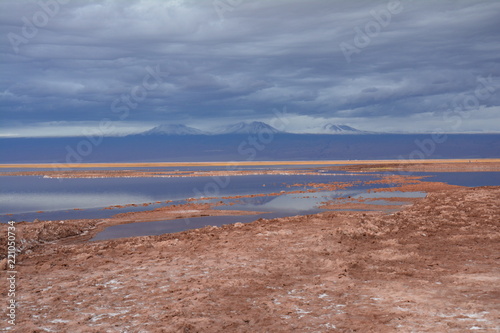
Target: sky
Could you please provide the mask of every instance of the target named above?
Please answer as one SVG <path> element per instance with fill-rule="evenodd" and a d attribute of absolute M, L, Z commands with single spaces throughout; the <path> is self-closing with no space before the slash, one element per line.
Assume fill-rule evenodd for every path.
<path fill-rule="evenodd" d="M 451 0 L 430 1 L 298 0 L 168 0 L 93 1 L 45 0 L 39 1 L 1 0 L 0 5 L 0 137 L 84 135 L 97 130 L 107 135 L 122 135 L 141 132 L 161 124 L 184 124 L 206 130 L 217 126 L 244 121 L 280 122 L 283 130 L 300 133 L 315 132 L 326 123 L 346 124 L 362 130 L 392 132 L 500 132 L 500 0 L 471 1 Z"/>

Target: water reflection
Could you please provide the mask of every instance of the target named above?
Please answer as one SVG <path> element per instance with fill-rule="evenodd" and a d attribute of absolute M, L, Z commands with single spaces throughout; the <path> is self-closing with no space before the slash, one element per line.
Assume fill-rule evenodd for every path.
<path fill-rule="evenodd" d="M 301 213 L 310 214 L 321 211 L 318 207 L 322 202 L 339 198 L 344 198 L 350 196 L 359 195 L 365 192 L 367 188 L 362 188 L 355 190 L 324 191 L 311 193 L 298 193 L 284 194 L 277 196 L 273 196 L 246 198 L 238 199 L 236 204 L 229 206 L 224 206 L 220 209 L 237 210 L 253 210 L 264 211 L 289 212 L 294 214 Z"/>
<path fill-rule="evenodd" d="M 17 221 L 31 221 L 35 219 L 56 220 L 92 218 L 106 218 L 119 213 L 158 208 L 162 206 L 186 203 L 185 199 L 193 197 L 218 197 L 247 196 L 242 198 L 222 200 L 225 205 L 215 207 L 224 210 L 240 210 L 270 212 L 265 214 L 237 216 L 220 216 L 128 224 L 111 227 L 96 236 L 94 240 L 145 235 L 154 235 L 202 227 L 206 225 L 219 225 L 238 222 L 251 222 L 261 217 L 268 218 L 310 214 L 320 212 L 321 203 L 332 200 L 350 198 L 355 200 L 372 199 L 363 203 L 377 205 L 391 205 L 408 203 L 383 200 L 392 197 L 415 198 L 426 196 L 425 192 L 379 192 L 373 193 L 366 191 L 372 188 L 391 187 L 391 184 L 377 184 L 367 185 L 363 181 L 378 179 L 380 175 L 374 174 L 363 174 L 357 175 L 326 172 L 320 175 L 261 175 L 228 177 L 229 182 L 210 191 L 205 190 L 206 185 L 214 182 L 214 177 L 168 178 L 113 178 L 91 179 L 50 179 L 37 176 L 16 176 L 0 177 L 1 223 L 13 219 Z M 456 185 L 469 186 L 500 185 L 500 173 L 496 172 L 469 173 L 413 173 L 417 175 L 433 176 L 426 181 L 441 181 Z M 300 187 L 290 186 L 295 184 L 326 183 L 332 182 L 359 182 L 352 186 L 342 190 L 307 193 L 283 193 L 279 195 L 267 195 L 274 193 L 313 189 L 305 185 Z M 139 204 L 111 210 L 103 208 L 111 205 Z M 199 168 L 207 170 L 223 169 L 225 168 Z M 145 207 L 141 206 L 142 203 L 153 203 Z M 152 172 L 160 169 L 147 168 Z M 202 201 L 215 202 L 221 199 Z"/>
<path fill-rule="evenodd" d="M 4 206 L 0 209 L 2 213 L 18 213 L 38 211 L 46 211 L 67 210 L 76 208 L 81 209 L 107 206 L 120 204 L 151 202 L 154 198 L 150 196 L 130 193 L 111 192 L 109 193 L 81 193 L 69 192 L 67 193 L 0 193 L 0 200 Z"/>
<path fill-rule="evenodd" d="M 171 220 L 148 222 L 134 223 L 112 226 L 106 229 L 94 237 L 91 241 L 140 236 L 160 235 L 160 234 L 177 232 L 209 226 L 220 226 L 239 222 L 244 223 L 248 223 L 256 220 L 260 218 L 270 219 L 274 218 L 288 216 L 283 213 L 267 213 L 265 214 L 233 216 L 213 216 L 184 219 Z"/>
<path fill-rule="evenodd" d="M 113 178 L 91 179 L 54 179 L 37 176 L 10 176 L 0 177 L 0 199 L 2 203 L 0 207 L 0 219 L 5 219 L 7 214 L 12 214 L 8 218 L 28 220 L 36 218 L 51 219 L 100 218 L 109 216 L 108 212 L 101 210 L 106 206 L 163 202 L 170 200 L 183 200 L 187 198 L 204 196 L 209 197 L 232 196 L 254 194 L 266 194 L 283 191 L 289 191 L 288 186 L 299 183 L 332 182 L 347 182 L 361 179 L 373 179 L 375 176 L 360 176 L 323 174 L 325 175 L 262 175 L 229 177 L 229 181 L 223 186 L 206 186 L 214 182 L 213 177 L 167 178 Z M 66 212 L 75 208 L 84 209 L 86 212 L 76 211 Z M 44 211 L 43 217 L 36 216 L 36 211 Z"/>
<path fill-rule="evenodd" d="M 425 192 L 399 192 L 401 191 L 369 193 L 364 189 L 353 190 L 323 191 L 325 192 L 284 194 L 277 196 L 264 196 L 236 199 L 237 203 L 216 208 L 224 210 L 268 211 L 272 212 L 255 215 L 229 216 L 212 216 L 183 219 L 133 223 L 109 227 L 94 237 L 91 241 L 137 236 L 160 235 L 158 234 L 177 232 L 208 226 L 218 226 L 240 222 L 245 223 L 251 222 L 263 217 L 267 219 L 297 215 L 314 214 L 325 210 L 317 207 L 323 202 L 336 199 L 349 198 L 359 199 L 378 198 L 382 199 L 367 202 L 368 205 L 400 205 L 407 204 L 407 202 L 394 202 L 383 200 L 383 198 L 398 197 L 416 198 L 425 196 Z M 218 199 L 202 201 L 214 203 L 222 201 Z M 225 203 L 234 203 L 234 200 L 222 200 Z"/>

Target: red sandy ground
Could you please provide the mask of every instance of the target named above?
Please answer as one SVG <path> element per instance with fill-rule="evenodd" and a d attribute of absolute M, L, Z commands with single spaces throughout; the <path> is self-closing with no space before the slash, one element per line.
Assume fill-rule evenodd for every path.
<path fill-rule="evenodd" d="M 319 173 L 311 170 L 234 170 L 212 171 L 148 171 L 126 170 L 66 170 L 60 171 L 46 170 L 44 171 L 30 171 L 8 172 L 0 173 L 0 176 L 42 176 L 52 178 L 121 178 L 128 177 L 139 178 L 144 177 L 148 178 L 161 177 L 229 177 L 255 175 L 291 175 L 295 174 L 304 175 L 315 175 Z"/>
<path fill-rule="evenodd" d="M 497 332 L 500 327 L 500 265 L 500 187 L 440 189 L 392 216 L 377 212 L 334 212 L 210 228 L 163 235 L 78 244 L 52 244 L 40 246 L 18 258 L 18 320 L 15 332 L 360 332 L 462 332 L 476 329 L 481 332 Z M 6 298 L 5 278 L 1 280 L 2 299 Z M 5 318 L 5 305 L 0 314 Z"/>
<path fill-rule="evenodd" d="M 423 161 L 419 163 L 406 163 L 403 161 L 397 162 L 375 163 L 353 165 L 353 164 L 344 166 L 324 167 L 327 169 L 332 169 L 336 170 L 369 172 L 386 171 L 417 172 L 487 172 L 500 172 L 500 165 L 499 161 L 493 160 L 461 160 L 461 163 L 452 162 L 445 160 L 436 160 L 431 162 L 427 161 Z"/>

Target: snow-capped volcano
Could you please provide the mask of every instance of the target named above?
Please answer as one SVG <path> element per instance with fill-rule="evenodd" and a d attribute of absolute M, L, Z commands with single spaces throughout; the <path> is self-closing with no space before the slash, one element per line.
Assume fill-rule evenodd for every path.
<path fill-rule="evenodd" d="M 358 134 L 367 133 L 367 132 L 359 130 L 350 126 L 346 125 L 338 124 L 328 123 L 324 125 L 323 125 L 318 133 L 323 134 Z"/>
<path fill-rule="evenodd" d="M 195 128 L 191 127 L 181 124 L 162 124 L 142 133 L 145 135 L 202 135 L 207 133 Z"/>
<path fill-rule="evenodd" d="M 247 134 L 270 133 L 283 133 L 272 126 L 262 122 L 254 121 L 252 122 L 241 122 L 234 124 L 218 128 L 215 132 L 215 134 Z"/>

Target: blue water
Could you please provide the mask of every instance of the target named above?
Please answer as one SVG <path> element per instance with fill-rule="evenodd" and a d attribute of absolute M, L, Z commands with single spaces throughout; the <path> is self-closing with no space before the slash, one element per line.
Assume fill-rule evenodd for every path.
<path fill-rule="evenodd" d="M 260 218 L 270 219 L 280 217 L 291 216 L 283 213 L 266 213 L 264 214 L 233 216 L 212 216 L 160 221 L 133 223 L 108 227 L 103 231 L 96 235 L 91 241 L 140 236 L 160 235 L 160 234 L 177 232 L 209 226 L 221 226 L 227 224 L 231 224 L 239 222 L 244 223 L 252 222 Z"/>
<path fill-rule="evenodd" d="M 92 241 L 126 237 L 154 235 L 176 232 L 212 225 L 217 226 L 239 222 L 251 222 L 261 218 L 273 218 L 297 215 L 313 214 L 323 210 L 317 208 L 320 202 L 342 198 L 378 198 L 379 200 L 367 202 L 371 204 L 384 205 L 395 205 L 404 203 L 384 201 L 384 197 L 402 197 L 417 198 L 426 196 L 425 192 L 382 192 L 372 193 L 365 191 L 369 188 L 380 187 L 385 187 L 378 184 L 371 186 L 361 185 L 335 191 L 327 191 L 312 193 L 286 194 L 278 196 L 270 196 L 238 199 L 239 203 L 235 205 L 219 208 L 225 209 L 264 211 L 272 212 L 258 215 L 230 216 L 216 216 L 174 220 L 134 223 L 109 227 L 94 237 Z M 425 180 L 445 182 L 453 185 L 468 186 L 500 186 L 500 173 L 496 172 L 476 173 L 465 172 L 467 173 L 415 173 L 414 176 L 428 176 Z M 361 180 L 369 180 L 365 178 Z"/>
<path fill-rule="evenodd" d="M 470 187 L 489 186 L 500 186 L 500 172 L 456 172 L 454 173 L 416 173 L 413 175 L 423 175 L 427 176 L 429 175 L 431 176 L 425 180 L 431 181 L 444 182 L 453 185 L 457 185 Z"/>
<path fill-rule="evenodd" d="M 413 197 L 424 197 L 424 192 L 368 193 L 367 189 L 393 186 L 377 184 L 367 185 L 362 182 L 380 178 L 381 174 L 364 174 L 354 175 L 336 171 L 315 175 L 267 175 L 220 177 L 152 178 L 133 178 L 63 179 L 44 178 L 40 176 L 8 176 L 0 177 L 0 222 L 11 220 L 19 221 L 76 219 L 91 218 L 107 218 L 119 213 L 152 209 L 167 205 L 186 203 L 185 199 L 274 193 L 283 191 L 306 190 L 311 189 L 306 185 L 298 187 L 290 185 L 298 184 L 363 181 L 357 184 L 341 190 L 310 193 L 297 193 L 226 200 L 224 202 L 237 202 L 233 205 L 216 207 L 223 210 L 243 210 L 264 212 L 258 215 L 205 217 L 164 221 L 134 223 L 111 227 L 96 236 L 94 240 L 145 235 L 153 235 L 201 227 L 208 225 L 219 225 L 238 222 L 250 222 L 262 217 L 267 218 L 311 214 L 323 211 L 318 207 L 322 202 L 342 198 L 380 198 L 372 204 L 395 204 L 383 200 L 384 196 Z M 461 173 L 411 173 L 415 176 L 428 176 L 427 181 L 438 181 L 460 186 L 500 186 L 500 172 L 495 172 Z M 173 170 L 193 170 L 187 168 L 134 168 L 136 169 L 156 171 Z M 139 204 L 138 206 L 110 210 L 104 208 L 111 205 Z M 196 170 L 225 170 L 227 167 L 201 167 Z M 298 168 L 296 166 L 272 167 L 282 169 Z M 260 166 L 245 169 L 269 169 Z M 142 203 L 154 203 L 146 207 L 141 206 Z M 208 199 L 203 202 L 214 202 Z"/>
<path fill-rule="evenodd" d="M 102 210 L 106 206 L 133 204 L 163 202 L 148 207 L 151 209 L 170 200 L 179 202 L 188 198 L 231 196 L 297 190 L 298 188 L 288 186 L 299 183 L 307 183 L 340 181 L 345 182 L 374 179 L 374 176 L 359 176 L 331 174 L 326 173 L 319 175 L 268 175 L 217 177 L 141 178 L 69 178 L 57 179 L 38 176 L 8 176 L 0 177 L 0 200 L 2 204 L 0 208 L 0 218 L 3 222 L 7 219 L 31 221 L 36 218 L 47 220 L 60 219 L 105 218 L 121 212 L 146 209 L 142 207 L 129 207 L 125 209 Z"/>
<path fill-rule="evenodd" d="M 236 205 L 217 207 L 218 209 L 258 211 L 271 212 L 261 214 L 233 216 L 213 216 L 168 220 L 149 222 L 142 222 L 113 226 L 107 228 L 95 236 L 91 241 L 103 240 L 128 237 L 156 235 L 183 231 L 208 226 L 218 226 L 240 222 L 245 223 L 252 222 L 258 219 L 264 218 L 268 219 L 300 215 L 314 214 L 325 210 L 317 208 L 318 202 L 347 197 L 355 198 L 413 197 L 425 197 L 425 192 L 398 192 L 400 191 L 387 192 L 367 193 L 365 189 L 358 189 L 356 190 L 349 190 L 329 191 L 313 193 L 288 194 L 277 196 L 270 196 L 238 199 L 242 202 Z M 406 202 L 390 202 L 382 200 L 372 201 L 367 204 L 383 205 L 390 204 L 388 205 L 406 204 Z"/>

